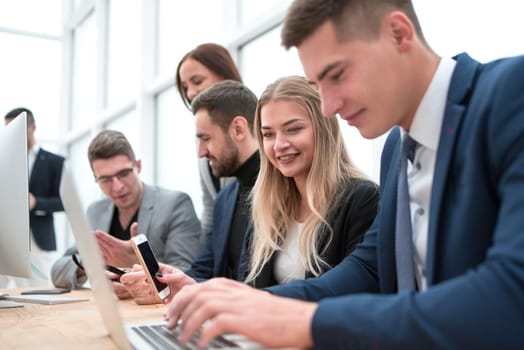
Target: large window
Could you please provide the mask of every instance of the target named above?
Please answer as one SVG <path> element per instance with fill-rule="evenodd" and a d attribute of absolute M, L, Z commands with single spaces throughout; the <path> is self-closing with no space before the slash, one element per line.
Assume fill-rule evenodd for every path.
<path fill-rule="evenodd" d="M 133 109 L 126 113 L 111 120 L 105 125 L 104 129 L 108 129 L 115 130 L 122 132 L 126 137 L 133 148 L 136 156 L 140 159 L 142 158 L 142 150 L 139 131 L 139 124 L 137 118 L 136 111 Z"/>
<path fill-rule="evenodd" d="M 140 41 L 141 35 L 140 4 L 140 0 L 111 0 L 109 3 L 108 42 L 107 73 L 107 99 L 104 106 L 106 107 L 119 105 L 135 98 L 138 90 L 138 79 L 141 69 L 139 65 L 140 61 Z"/>
<path fill-rule="evenodd" d="M 223 43 L 223 13 L 224 11 L 222 1 L 212 0 L 200 0 L 184 1 L 182 7 L 180 2 L 171 0 L 159 0 L 158 21 L 158 39 L 157 74 L 160 76 L 166 76 L 174 78 L 176 67 L 183 54 L 202 43 L 209 42 Z"/>
<path fill-rule="evenodd" d="M 155 123 L 155 177 L 156 183 L 164 187 L 178 190 L 188 193 L 192 198 L 197 214 L 201 215 L 202 205 L 201 192 L 199 178 L 194 127 L 194 119 L 191 112 L 185 107 L 177 91 L 174 87 L 174 81 L 177 65 L 184 54 L 198 45 L 207 42 L 214 42 L 223 44 L 223 16 L 224 10 L 222 1 L 210 0 L 197 0 L 184 2 L 184 6 L 180 6 L 178 2 L 167 0 L 159 0 L 158 17 L 158 35 L 157 76 L 165 79 L 167 88 L 159 92 L 155 99 L 156 118 Z"/>
<path fill-rule="evenodd" d="M 202 209 L 202 203 L 198 168 L 194 117 L 181 103 L 177 103 L 180 99 L 174 87 L 172 87 L 159 95 L 157 98 L 157 110 L 158 116 L 156 132 L 156 139 L 157 147 L 155 163 L 156 163 L 156 182 L 164 187 L 179 190 L 188 193 L 192 198 L 196 211 L 200 216 Z"/>
<path fill-rule="evenodd" d="M 14 1 L 4 0 L 0 5 L 0 27 L 17 31 L 21 31 L 27 34 L 33 33 L 42 35 L 59 36 L 62 34 L 62 0 L 18 0 Z"/>
<path fill-rule="evenodd" d="M 71 129 L 82 128 L 89 126 L 97 115 L 97 65 L 92 62 L 97 62 L 98 56 L 96 34 L 95 17 L 93 14 L 88 17 L 74 30 L 73 39 L 73 67 L 72 84 L 73 88 L 72 99 L 72 104 L 70 120 Z"/>
<path fill-rule="evenodd" d="M 250 89 L 258 96 L 267 86 L 278 78 L 289 75 L 304 75 L 298 56 L 294 48 L 287 51 L 280 45 L 280 36 L 281 26 L 278 26 L 242 46 L 240 50 L 240 60 L 243 80 Z"/>
<path fill-rule="evenodd" d="M 240 0 L 238 2 L 240 9 L 240 20 L 242 24 L 250 25 L 254 21 L 259 21 L 268 15 L 269 11 L 280 5 L 286 5 L 292 1 L 274 0 L 257 1 L 249 0 Z"/>
<path fill-rule="evenodd" d="M 61 85 L 60 75 L 61 71 L 61 41 L 44 39 L 36 37 L 24 36 L 16 34 L 0 33 L 0 46 L 2 50 L 0 57 L 0 112 L 2 116 L 12 109 L 21 106 L 29 108 L 34 114 L 37 130 L 35 135 L 38 142 L 44 142 L 49 149 L 57 149 L 53 142 L 59 138 L 60 91 Z"/>

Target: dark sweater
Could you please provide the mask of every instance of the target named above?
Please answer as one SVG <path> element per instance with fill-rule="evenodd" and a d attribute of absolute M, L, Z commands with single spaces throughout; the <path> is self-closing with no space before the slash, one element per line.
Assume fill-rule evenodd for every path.
<path fill-rule="evenodd" d="M 227 264 L 227 277 L 235 279 L 238 272 L 239 262 L 247 226 L 251 216 L 251 209 L 249 199 L 249 195 L 258 175 L 260 164 L 260 158 L 258 150 L 245 162 L 239 168 L 234 174 L 239 183 L 239 190 L 234 213 L 229 236 L 226 264 Z"/>
<path fill-rule="evenodd" d="M 334 204 L 335 207 L 331 210 L 327 220 L 333 231 L 333 235 L 329 243 L 329 231 L 325 227 L 319 246 L 322 259 L 328 263 L 330 267 L 325 267 L 321 273 L 324 273 L 342 261 L 362 240 L 364 235 L 376 216 L 379 194 L 379 190 L 377 185 L 370 181 L 357 179 L 352 181 L 350 185 L 340 191 L 343 191 Z M 278 284 L 274 276 L 274 263 L 276 256 L 274 253 L 271 260 L 263 269 L 252 284 L 254 287 L 263 288 Z M 306 271 L 306 278 L 315 277 L 311 272 Z M 243 272 L 247 275 L 248 271 Z"/>

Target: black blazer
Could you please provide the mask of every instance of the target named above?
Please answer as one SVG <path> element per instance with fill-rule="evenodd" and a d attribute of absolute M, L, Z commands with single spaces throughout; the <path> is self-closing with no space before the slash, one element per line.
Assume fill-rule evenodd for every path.
<path fill-rule="evenodd" d="M 340 194 L 333 204 L 334 208 L 328 216 L 327 221 L 331 226 L 333 234 L 329 242 L 329 231 L 325 227 L 319 246 L 322 259 L 329 264 L 329 267 L 325 267 L 322 272 L 323 273 L 340 263 L 362 240 L 365 233 L 368 229 L 375 218 L 376 214 L 379 197 L 379 190 L 377 185 L 370 181 L 358 179 L 352 181 L 350 185 L 341 190 Z M 276 256 L 274 253 L 270 261 L 263 269 L 252 284 L 255 288 L 263 288 L 278 284 L 274 277 L 274 261 Z M 244 273 L 247 277 L 249 256 L 244 259 Z M 306 278 L 315 277 L 311 272 L 306 271 Z"/>
<path fill-rule="evenodd" d="M 40 148 L 34 163 L 29 180 L 29 191 L 36 197 L 36 205 L 30 213 L 30 224 L 33 236 L 37 244 L 42 250 L 51 251 L 56 250 L 56 240 L 54 226 L 53 213 L 64 210 L 59 194 L 59 189 L 64 158 Z"/>

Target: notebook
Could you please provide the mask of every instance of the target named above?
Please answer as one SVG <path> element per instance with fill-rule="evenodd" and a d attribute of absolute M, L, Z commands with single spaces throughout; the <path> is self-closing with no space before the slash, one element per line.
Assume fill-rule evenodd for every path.
<path fill-rule="evenodd" d="M 86 271 L 98 309 L 111 338 L 120 349 L 197 349 L 196 345 L 178 343 L 177 330 L 172 331 L 167 329 L 164 322 L 141 324 L 125 325 L 121 317 L 112 287 L 104 271 L 104 263 L 95 237 L 91 232 L 88 224 L 71 174 L 65 165 L 61 177 L 60 194 L 66 215 L 70 223 L 82 261 Z M 226 335 L 217 339 L 208 349 L 262 349 L 262 346 L 238 335 Z"/>
<path fill-rule="evenodd" d="M 15 302 L 24 302 L 42 304 L 50 305 L 57 304 L 70 303 L 75 302 L 86 301 L 90 300 L 88 298 L 78 297 L 69 297 L 46 295 L 5 295 L 0 298 L 10 301 Z"/>
<path fill-rule="evenodd" d="M 0 309 L 9 308 L 21 307 L 25 306 L 23 304 L 10 301 L 8 301 L 0 300 Z M 9 294 L 2 292 L 0 292 L 0 299 L 4 299 L 2 298 L 6 296 Z"/>

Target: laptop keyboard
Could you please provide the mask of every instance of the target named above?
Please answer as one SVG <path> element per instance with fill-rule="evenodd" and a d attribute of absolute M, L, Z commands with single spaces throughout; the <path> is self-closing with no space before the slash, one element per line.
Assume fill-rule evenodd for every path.
<path fill-rule="evenodd" d="M 200 337 L 200 330 L 196 333 L 189 343 L 183 344 L 178 340 L 180 327 L 170 330 L 164 325 L 142 325 L 138 326 L 133 326 L 132 329 L 151 345 L 156 349 L 181 349 L 186 350 L 201 349 L 197 344 Z M 208 349 L 212 349 L 239 348 L 237 344 L 222 337 L 217 337 L 208 345 Z"/>

